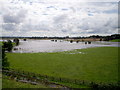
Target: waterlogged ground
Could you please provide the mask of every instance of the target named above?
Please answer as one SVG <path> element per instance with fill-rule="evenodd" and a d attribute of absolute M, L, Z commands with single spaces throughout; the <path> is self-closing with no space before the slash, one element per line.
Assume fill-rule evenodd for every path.
<path fill-rule="evenodd" d="M 21 40 L 20 43 L 20 45 L 15 47 L 16 48 L 18 48 L 18 50 L 13 50 L 13 52 L 20 53 L 31 53 L 36 52 L 34 53 L 39 52 L 54 52 L 67 51 L 77 49 L 88 48 L 92 47 L 96 47 L 111 46 L 118 47 L 119 43 L 118 45 L 118 42 L 107 42 L 101 41 L 103 42 L 96 41 L 98 42 L 93 42 L 90 44 L 85 44 L 85 42 L 81 42 L 77 43 L 75 42 L 71 43 L 68 41 L 63 41 L 59 40 L 56 42 L 49 40 L 29 40 L 25 41 Z"/>

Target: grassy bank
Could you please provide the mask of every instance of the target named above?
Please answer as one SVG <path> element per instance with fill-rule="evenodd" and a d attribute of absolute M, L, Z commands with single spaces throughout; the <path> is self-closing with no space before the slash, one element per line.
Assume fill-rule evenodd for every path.
<path fill-rule="evenodd" d="M 2 84 L 2 88 L 48 88 L 50 87 L 45 87 L 47 86 L 41 84 L 37 85 L 32 85 L 27 83 L 17 82 L 14 80 L 10 79 L 6 76 L 3 75 Z"/>
<path fill-rule="evenodd" d="M 113 39 L 115 40 L 110 40 L 110 42 L 120 42 L 120 39 Z"/>
<path fill-rule="evenodd" d="M 64 52 L 52 53 L 7 53 L 7 56 L 11 66 L 9 67 L 16 69 L 32 72 L 40 74 L 52 76 L 56 77 L 60 77 L 74 79 L 84 80 L 89 81 L 100 82 L 109 83 L 113 82 L 113 83 L 117 82 L 118 78 L 118 48 L 116 47 L 100 47 L 96 48 L 90 48 L 78 50 Z"/>

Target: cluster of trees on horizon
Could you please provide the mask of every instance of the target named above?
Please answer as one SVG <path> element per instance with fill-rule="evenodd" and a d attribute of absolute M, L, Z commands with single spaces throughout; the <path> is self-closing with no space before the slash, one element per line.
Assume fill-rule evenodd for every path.
<path fill-rule="evenodd" d="M 63 37 L 56 37 L 58 36 L 54 37 L 46 37 L 48 36 L 40 37 L 37 36 L 33 37 L 18 37 L 16 36 L 14 37 L 15 36 L 11 37 L 10 36 L 8 37 L 4 36 L 0 38 L 4 38 L 2 39 L 7 38 L 16 38 L 23 39 L 21 38 L 32 39 L 79 39 L 92 38 L 101 38 L 105 40 L 106 41 L 112 40 L 115 39 L 120 39 L 120 34 L 113 34 L 111 35 L 104 36 L 96 35 L 89 36 L 87 37 L 82 37 L 84 36 L 80 37 L 82 36 L 75 37 L 71 37 L 67 36 Z"/>

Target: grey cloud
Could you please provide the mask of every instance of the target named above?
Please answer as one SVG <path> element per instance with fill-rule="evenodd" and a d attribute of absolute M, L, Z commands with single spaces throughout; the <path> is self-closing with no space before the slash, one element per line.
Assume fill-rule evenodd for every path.
<path fill-rule="evenodd" d="M 5 24 L 1 26 L 3 27 L 2 28 L 6 30 L 11 30 L 12 31 L 16 30 L 16 25 L 12 24 Z"/>
<path fill-rule="evenodd" d="M 61 30 L 62 32 L 67 33 L 69 31 L 67 30 L 63 30 L 65 29 Z"/>
<path fill-rule="evenodd" d="M 14 23 L 18 24 L 22 22 L 25 18 L 26 14 L 26 11 L 24 10 L 20 10 L 16 15 L 12 15 L 12 13 L 9 13 L 5 15 L 3 15 L 3 19 L 5 23 Z"/>
<path fill-rule="evenodd" d="M 69 34 L 75 34 L 75 35 L 79 33 L 77 32 L 72 32 Z"/>
<path fill-rule="evenodd" d="M 117 7 L 112 7 L 114 6 L 110 3 L 86 3 L 85 2 L 85 6 L 81 6 L 84 5 L 84 4 L 77 3 L 68 5 L 69 3 L 68 4 L 64 6 L 63 3 L 59 3 L 57 4 L 48 2 L 40 3 L 44 1 L 40 0 L 22 0 L 23 2 L 22 9 L 18 6 L 21 4 L 15 4 L 14 6 L 14 3 L 10 6 L 6 4 L 6 6 L 8 9 L 1 10 L 5 12 L 0 15 L 3 17 L 2 23 L 9 23 L 4 25 L 3 26 L 4 31 L 10 30 L 14 32 L 16 32 L 17 35 L 29 35 L 36 31 L 36 35 L 38 35 L 38 32 L 42 30 L 41 34 L 44 33 L 49 36 L 50 33 L 59 32 L 57 33 L 61 35 L 65 35 L 69 34 L 71 35 L 90 34 L 95 34 L 99 33 L 104 34 L 109 33 L 113 33 L 117 26 L 116 25 L 117 23 L 115 19 L 117 13 L 113 10 Z M 29 12 L 29 14 L 27 14 L 27 11 L 23 10 L 23 9 L 27 9 Z M 29 2 L 33 2 L 33 5 L 29 5 Z M 48 10 L 52 8 L 56 8 L 59 10 L 51 9 L 53 10 Z M 106 10 L 108 10 L 104 13 L 102 12 Z M 108 17 L 105 15 L 105 14 L 109 14 L 108 15 Z M 41 15 L 44 11 L 44 13 L 41 17 Z M 109 20 L 109 17 L 113 19 Z M 37 5 L 37 2 L 41 2 L 39 3 Z M 11 33 L 9 34 L 8 32 L 8 35 L 11 35 Z M 36 7 L 33 6 L 36 4 Z M 106 6 L 111 6 L 111 8 L 109 7 Z M 13 13 L 8 13 L 8 12 L 12 12 Z M 98 14 L 98 17 L 95 16 Z M 28 20 L 31 18 L 31 21 Z M 20 30 L 16 30 L 20 28 Z M 105 16 L 105 18 L 104 19 L 104 14 Z M 46 6 L 50 5 L 49 6 L 49 7 Z M 68 10 L 68 11 L 65 10 L 69 9 Z M 13 14 L 16 13 L 16 15 Z M 120 26 L 120 25 L 118 26 L 119 28 Z M 20 1 L 15 1 L 18 2 Z M 42 10 L 37 10 L 40 9 Z M 111 14 L 108 13 L 113 13 Z M 46 11 L 47 9 L 47 13 Z M 50 11 L 50 15 L 49 13 Z M 84 15 L 85 13 L 85 17 Z"/>
<path fill-rule="evenodd" d="M 67 15 L 61 15 L 54 18 L 54 23 L 57 23 L 55 24 L 60 23 L 66 22 L 64 21 L 68 18 Z"/>
<path fill-rule="evenodd" d="M 29 23 L 22 26 L 22 28 L 23 31 L 29 31 L 36 30 L 45 31 L 49 31 L 50 29 L 49 25 L 40 23 L 41 24 L 31 24 Z"/>
<path fill-rule="evenodd" d="M 49 31 L 50 27 L 49 26 L 44 24 L 43 25 L 41 24 L 37 24 L 39 25 L 35 25 L 34 27 L 36 30 L 40 30 Z"/>
<path fill-rule="evenodd" d="M 74 7 L 70 7 L 70 8 L 75 14 L 76 11 Z"/>
<path fill-rule="evenodd" d="M 49 7 L 45 7 L 49 9 L 52 8 L 56 10 L 57 10 L 57 8 L 53 6 L 47 6 Z"/>
<path fill-rule="evenodd" d="M 118 27 L 120 30 L 120 17 L 118 16 L 119 17 L 118 20 Z"/>
<path fill-rule="evenodd" d="M 67 8 L 63 8 L 60 10 L 67 11 L 69 10 Z"/>
<path fill-rule="evenodd" d="M 87 34 L 107 34 L 115 32 L 113 31 L 116 30 L 117 26 L 117 18 L 113 17 L 115 18 L 112 18 L 106 19 L 106 21 L 102 19 L 100 20 L 101 19 L 97 19 L 99 20 L 91 18 L 87 19 L 89 18 L 83 19 L 82 20 L 82 24 L 79 26 L 78 24 L 77 28 L 85 31 L 83 33 L 85 32 Z"/>
<path fill-rule="evenodd" d="M 80 28 L 84 30 L 88 30 L 89 28 L 90 27 L 86 24 L 88 23 L 81 25 L 83 26 L 78 26 L 78 28 Z"/>
<path fill-rule="evenodd" d="M 7 23 L 18 23 L 19 22 L 19 18 L 18 20 L 16 16 L 11 16 L 8 14 L 6 15 L 4 15 L 3 18 L 4 22 Z"/>
<path fill-rule="evenodd" d="M 106 24 L 104 24 L 105 27 L 109 27 L 115 29 L 119 27 L 118 24 L 119 26 L 117 19 L 118 18 L 110 18 L 107 22 L 106 20 Z"/>
<path fill-rule="evenodd" d="M 118 13 L 118 10 L 116 9 L 112 9 L 114 10 L 106 10 L 102 12 L 110 14 L 117 13 Z"/>

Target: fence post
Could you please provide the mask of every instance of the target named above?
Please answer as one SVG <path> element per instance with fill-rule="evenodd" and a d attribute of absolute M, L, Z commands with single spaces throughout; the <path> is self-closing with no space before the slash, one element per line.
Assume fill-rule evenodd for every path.
<path fill-rule="evenodd" d="M 83 84 L 85 84 L 84 80 L 83 79 Z"/>
<path fill-rule="evenodd" d="M 46 74 L 46 79 L 48 77 Z"/>
<path fill-rule="evenodd" d="M 76 78 L 75 80 L 75 85 L 76 83 Z"/>
<path fill-rule="evenodd" d="M 23 70 L 23 74 L 24 76 L 24 72 Z"/>
<path fill-rule="evenodd" d="M 54 77 L 52 77 L 53 79 L 54 82 Z"/>
<path fill-rule="evenodd" d="M 61 82 L 61 77 L 60 80 Z"/>

